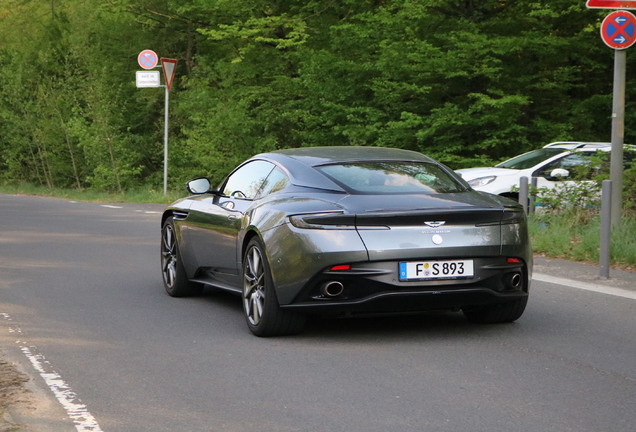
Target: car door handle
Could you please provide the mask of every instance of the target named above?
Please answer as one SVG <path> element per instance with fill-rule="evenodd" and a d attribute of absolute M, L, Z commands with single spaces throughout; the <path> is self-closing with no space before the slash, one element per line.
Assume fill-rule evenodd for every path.
<path fill-rule="evenodd" d="M 238 217 L 235 215 L 229 215 L 227 216 L 228 220 L 233 221 L 237 219 Z"/>

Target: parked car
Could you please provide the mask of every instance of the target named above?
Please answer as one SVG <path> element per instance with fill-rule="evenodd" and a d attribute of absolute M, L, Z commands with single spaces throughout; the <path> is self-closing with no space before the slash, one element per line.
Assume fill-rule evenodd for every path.
<path fill-rule="evenodd" d="M 301 332 L 307 314 L 395 313 L 434 310 L 461 310 L 470 321 L 481 323 L 512 322 L 525 311 L 533 266 L 525 215 L 519 205 L 507 199 L 472 190 L 456 173 L 423 154 L 397 149 L 366 147 L 316 147 L 275 151 L 254 156 L 234 169 L 218 188 L 210 191 L 210 182 L 203 177 L 186 183 L 191 196 L 177 201 L 167 207 L 162 218 L 161 267 L 166 293 L 175 297 L 199 294 L 205 285 L 240 294 L 248 329 L 259 337 Z"/>
<path fill-rule="evenodd" d="M 456 171 L 468 182 L 470 186 L 477 190 L 517 199 L 519 195 L 511 190 L 514 186 L 519 187 L 521 177 L 537 177 L 537 188 L 546 187 L 552 189 L 566 181 L 570 181 L 574 170 L 578 167 L 588 166 L 598 151 L 605 152 L 611 151 L 611 143 L 561 142 L 554 142 L 539 149 L 528 152 L 491 167 L 461 169 Z M 626 160 L 633 160 L 633 152 L 626 152 Z M 627 148 L 636 148 L 635 146 L 627 146 Z"/>

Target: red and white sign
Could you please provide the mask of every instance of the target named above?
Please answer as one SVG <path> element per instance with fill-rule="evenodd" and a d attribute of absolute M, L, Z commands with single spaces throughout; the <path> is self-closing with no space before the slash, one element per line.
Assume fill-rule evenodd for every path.
<path fill-rule="evenodd" d="M 173 59 L 161 58 L 161 63 L 164 75 L 165 83 L 169 92 L 171 90 L 171 86 L 174 78 L 177 60 Z"/>
<path fill-rule="evenodd" d="M 636 9 L 636 0 L 587 0 L 586 6 L 589 8 L 610 9 Z"/>
<path fill-rule="evenodd" d="M 619 10 L 610 13 L 603 21 L 601 25 L 601 36 L 604 42 L 611 48 L 619 50 L 628 48 L 636 42 L 636 16 L 627 11 Z"/>
<path fill-rule="evenodd" d="M 138 58 L 138 62 L 140 66 L 144 69 L 152 69 L 156 67 L 158 62 L 158 56 L 154 51 L 150 50 L 144 50 L 139 54 Z"/>

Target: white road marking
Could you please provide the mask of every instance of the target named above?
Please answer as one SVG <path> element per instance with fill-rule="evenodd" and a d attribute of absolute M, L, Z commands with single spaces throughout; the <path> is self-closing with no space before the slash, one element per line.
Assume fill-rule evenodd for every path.
<path fill-rule="evenodd" d="M 88 410 L 85 404 L 81 403 L 79 397 L 53 368 L 43 355 L 38 353 L 37 347 L 28 344 L 22 337 L 23 335 L 21 329 L 17 326 L 12 324 L 9 329 L 10 333 L 16 333 L 19 339 L 15 342 L 20 346 L 21 351 L 30 362 L 43 379 L 58 401 L 66 411 L 78 432 L 103 432 L 97 421 Z M 0 313 L 3 318 L 8 321 L 12 321 L 11 317 L 5 313 Z"/>
<path fill-rule="evenodd" d="M 155 211 L 146 211 L 138 209 L 134 211 L 138 213 L 153 214 L 160 214 L 163 212 Z M 100 205 L 101 207 L 113 209 L 120 209 L 124 208 L 123 206 L 105 205 Z"/>
<path fill-rule="evenodd" d="M 629 290 L 620 288 L 604 286 L 605 285 L 587 283 L 563 278 L 555 277 L 543 274 L 534 274 L 533 275 L 533 280 L 536 280 L 549 283 L 567 286 L 569 287 L 606 294 L 636 300 L 636 292 Z"/>

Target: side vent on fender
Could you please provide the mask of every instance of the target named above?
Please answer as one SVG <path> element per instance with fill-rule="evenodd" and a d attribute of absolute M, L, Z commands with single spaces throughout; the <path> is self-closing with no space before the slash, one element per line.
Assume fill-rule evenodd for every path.
<path fill-rule="evenodd" d="M 187 212 L 177 211 L 173 211 L 173 219 L 178 221 L 182 221 L 187 219 L 189 213 Z"/>

